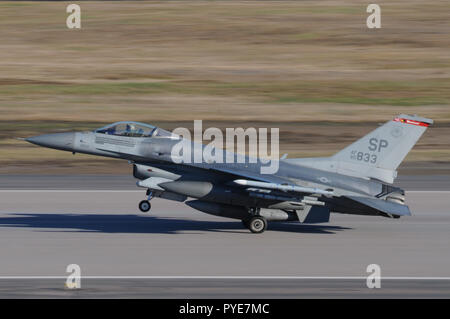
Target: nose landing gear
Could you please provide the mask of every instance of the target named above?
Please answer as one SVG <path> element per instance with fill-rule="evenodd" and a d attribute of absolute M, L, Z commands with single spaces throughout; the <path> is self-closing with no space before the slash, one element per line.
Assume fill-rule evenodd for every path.
<path fill-rule="evenodd" d="M 144 200 L 140 201 L 138 206 L 139 208 L 142 212 L 146 212 L 150 211 L 151 207 L 151 205 L 150 201 L 153 197 L 153 195 L 149 188 L 146 193 L 147 196 L 147 200 Z"/>
<path fill-rule="evenodd" d="M 147 212 L 151 209 L 151 205 L 149 201 L 147 200 L 141 200 L 143 201 L 139 202 L 139 209 L 143 212 Z"/>

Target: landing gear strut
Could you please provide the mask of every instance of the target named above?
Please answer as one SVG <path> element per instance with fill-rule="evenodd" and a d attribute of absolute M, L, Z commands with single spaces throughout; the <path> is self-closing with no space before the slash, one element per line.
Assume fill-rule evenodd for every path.
<path fill-rule="evenodd" d="M 152 197 L 152 193 L 149 188 L 146 193 L 147 197 L 147 200 L 143 200 L 140 202 L 139 203 L 138 207 L 142 212 L 146 212 L 150 211 L 151 207 L 151 205 L 150 200 L 151 200 L 153 196 Z"/>

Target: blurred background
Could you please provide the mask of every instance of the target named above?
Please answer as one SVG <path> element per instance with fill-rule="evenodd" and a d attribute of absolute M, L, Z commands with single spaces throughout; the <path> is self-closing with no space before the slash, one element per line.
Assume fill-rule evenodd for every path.
<path fill-rule="evenodd" d="M 93 129 L 114 121 L 133 120 L 150 123 L 171 130 L 180 126 L 192 128 L 194 119 L 204 119 L 204 127 L 280 127 L 280 154 L 289 153 L 289 157 L 329 156 L 398 113 L 418 114 L 435 120 L 435 125 L 428 130 L 401 167 L 404 172 L 450 173 L 450 4 L 449 0 L 419 1 L 377 1 L 381 8 L 381 29 L 367 29 L 367 1 L 218 1 L 160 2 L 146 1 L 106 2 L 80 1 L 82 29 L 70 30 L 66 25 L 68 2 L 0 2 L 0 174 L 35 173 L 64 174 L 130 174 L 131 167 L 125 162 L 39 148 L 15 138 L 53 132 Z"/>

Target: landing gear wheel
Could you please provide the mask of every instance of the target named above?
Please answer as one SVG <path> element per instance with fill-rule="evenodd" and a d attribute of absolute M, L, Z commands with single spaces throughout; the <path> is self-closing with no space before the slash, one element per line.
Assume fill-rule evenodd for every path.
<path fill-rule="evenodd" d="M 142 200 L 139 204 L 139 209 L 143 212 L 147 212 L 151 209 L 151 205 L 149 201 L 147 200 Z"/>
<path fill-rule="evenodd" d="M 254 216 L 256 217 L 252 217 L 248 222 L 248 226 L 249 230 L 253 233 L 260 233 L 264 232 L 267 228 L 267 222 L 265 218 L 258 216 Z"/>

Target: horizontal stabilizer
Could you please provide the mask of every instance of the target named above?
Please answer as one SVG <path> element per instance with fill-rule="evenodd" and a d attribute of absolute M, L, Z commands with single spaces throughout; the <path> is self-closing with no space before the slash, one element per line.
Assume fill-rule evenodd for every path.
<path fill-rule="evenodd" d="M 408 206 L 380 199 L 367 197 L 353 196 L 344 196 L 347 198 L 374 209 L 381 212 L 394 215 L 401 216 L 410 216 L 411 214 Z"/>

